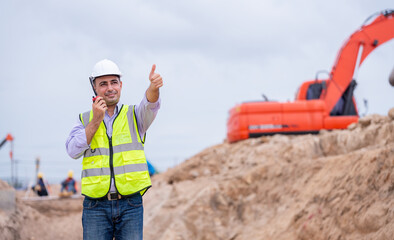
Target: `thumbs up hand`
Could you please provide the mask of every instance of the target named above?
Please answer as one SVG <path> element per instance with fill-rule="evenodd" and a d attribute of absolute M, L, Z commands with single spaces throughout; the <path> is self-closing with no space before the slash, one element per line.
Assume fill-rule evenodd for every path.
<path fill-rule="evenodd" d="M 149 79 L 151 83 L 150 88 L 153 90 L 157 90 L 161 87 L 163 86 L 163 81 L 161 75 L 157 73 L 155 73 L 156 65 L 154 64 L 153 63 L 151 71 L 149 75 Z"/>
<path fill-rule="evenodd" d="M 156 67 L 155 63 L 154 65 L 153 63 L 151 71 L 149 75 L 149 79 L 151 83 L 146 92 L 146 96 L 149 102 L 156 102 L 159 98 L 159 87 L 160 89 L 163 85 L 163 81 L 161 75 L 157 73 L 155 73 Z"/>

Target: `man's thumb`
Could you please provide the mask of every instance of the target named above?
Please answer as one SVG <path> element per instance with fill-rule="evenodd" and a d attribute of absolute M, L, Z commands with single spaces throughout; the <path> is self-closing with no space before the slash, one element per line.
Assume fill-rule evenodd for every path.
<path fill-rule="evenodd" d="M 150 79 L 151 78 L 155 71 L 156 67 L 155 63 L 154 65 L 153 63 L 151 71 L 149 77 L 150 75 Z"/>

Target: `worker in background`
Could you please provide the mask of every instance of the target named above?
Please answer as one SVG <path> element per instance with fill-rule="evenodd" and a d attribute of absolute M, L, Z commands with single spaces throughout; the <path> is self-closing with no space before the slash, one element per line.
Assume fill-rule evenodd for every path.
<path fill-rule="evenodd" d="M 92 109 L 79 115 L 77 123 L 71 131 L 66 143 L 66 148 L 69 156 L 76 159 L 82 156 L 81 193 L 85 196 L 83 204 L 82 222 L 84 239 L 124 239 L 143 240 L 143 209 L 142 196 L 151 185 L 144 149 L 145 133 L 153 121 L 160 107 L 159 90 L 163 85 L 162 77 L 155 71 L 156 65 L 152 66 L 149 76 L 150 85 L 145 92 L 139 105 L 131 105 L 123 104 L 120 100 L 122 88 L 121 73 L 117 65 L 112 61 L 105 59 L 96 63 L 89 79 L 93 89 L 97 97 L 93 99 Z M 128 85 L 140 83 L 127 81 Z"/>
<path fill-rule="evenodd" d="M 48 192 L 45 184 L 43 178 L 43 173 L 41 172 L 39 172 L 37 176 L 37 181 L 36 185 L 32 187 L 32 190 L 39 196 L 48 196 Z"/>
<path fill-rule="evenodd" d="M 62 180 L 61 187 L 61 192 L 66 191 L 64 192 L 75 194 L 77 191 L 77 187 L 76 182 L 73 177 L 73 171 L 69 169 L 67 178 L 63 181 Z"/>

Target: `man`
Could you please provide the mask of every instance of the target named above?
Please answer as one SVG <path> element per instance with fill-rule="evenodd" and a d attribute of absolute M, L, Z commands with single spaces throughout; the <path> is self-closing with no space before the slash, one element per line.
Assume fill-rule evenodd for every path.
<path fill-rule="evenodd" d="M 65 180 L 61 182 L 61 192 L 62 194 L 64 190 L 66 193 L 66 195 L 70 196 L 71 194 L 75 194 L 77 191 L 77 184 L 73 177 L 73 171 L 71 170 L 69 170 L 67 175 L 68 175 L 66 179 Z"/>
<path fill-rule="evenodd" d="M 140 104 L 135 106 L 122 104 L 119 100 L 122 88 L 121 73 L 117 65 L 112 61 L 104 59 L 94 66 L 90 81 L 96 96 L 92 105 L 92 110 L 79 115 L 78 123 L 72 130 L 66 142 L 67 153 L 72 157 L 76 159 L 83 155 L 81 182 L 81 192 L 84 196 L 82 222 L 84 239 L 142 239 L 143 231 L 143 213 L 142 196 L 151 185 L 144 149 L 145 133 L 155 117 L 160 107 L 159 88 L 163 86 L 162 78 L 159 74 L 155 73 L 156 65 L 153 65 L 149 76 L 150 84 Z"/>
<path fill-rule="evenodd" d="M 48 196 L 48 193 L 45 182 L 44 183 L 43 176 L 44 176 L 42 172 L 39 172 L 37 176 L 37 181 L 36 185 L 32 187 L 32 189 L 37 195 L 41 197 L 44 196 Z"/>

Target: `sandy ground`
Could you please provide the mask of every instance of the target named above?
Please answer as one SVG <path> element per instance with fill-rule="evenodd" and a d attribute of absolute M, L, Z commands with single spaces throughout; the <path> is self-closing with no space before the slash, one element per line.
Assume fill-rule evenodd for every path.
<path fill-rule="evenodd" d="M 2 235 L 0 238 L 5 240 L 12 239 L 46 240 L 53 239 L 82 239 L 82 226 L 81 222 L 82 212 L 82 204 L 83 198 L 80 196 L 74 196 L 74 198 L 57 198 L 60 191 L 60 185 L 51 185 L 51 196 L 39 198 L 31 191 L 26 192 L 16 191 L 16 211 L 12 214 L 0 210 L 0 231 Z M 0 186 L 0 190 L 5 188 L 3 182 Z"/>
<path fill-rule="evenodd" d="M 355 240 L 363 239 L 386 240 L 393 239 L 394 233 L 394 134 L 394 108 L 387 116 L 371 115 L 363 118 L 343 131 L 322 131 L 319 135 L 285 136 L 279 135 L 246 140 L 233 144 L 224 143 L 208 148 L 177 166 L 152 178 L 153 186 L 144 197 L 145 214 L 144 223 L 144 240 L 198 240 L 289 239 L 305 240 L 310 239 Z M 16 212 L 11 214 L 0 210 L 0 231 L 3 239 L 82 239 L 81 219 L 82 199 L 68 199 L 40 201 L 30 201 L 22 200 L 23 195 L 17 194 Z M 7 188 L 1 181 L 0 190 Z"/>

